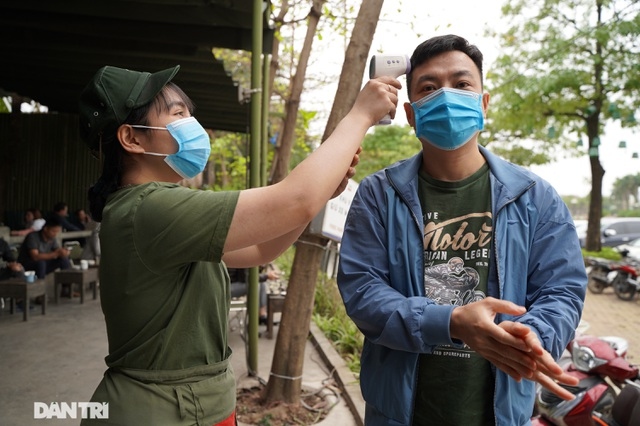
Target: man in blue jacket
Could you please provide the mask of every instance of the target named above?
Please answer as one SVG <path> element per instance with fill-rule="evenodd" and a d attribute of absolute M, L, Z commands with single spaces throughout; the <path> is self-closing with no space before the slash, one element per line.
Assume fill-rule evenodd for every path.
<path fill-rule="evenodd" d="M 558 384 L 577 384 L 553 361 L 561 356 L 580 320 L 587 281 L 577 236 L 569 211 L 553 188 L 536 175 L 494 156 L 476 142 L 489 105 L 489 93 L 483 93 L 481 52 L 461 37 L 450 35 L 428 39 L 414 50 L 407 82 L 410 103 L 404 104 L 406 115 L 422 144 L 422 152 L 363 179 L 348 215 L 342 242 L 338 284 L 348 313 L 366 337 L 361 362 L 361 387 L 366 404 L 365 419 L 366 425 L 529 425 L 533 409 L 536 381 L 567 400 L 573 396 Z"/>

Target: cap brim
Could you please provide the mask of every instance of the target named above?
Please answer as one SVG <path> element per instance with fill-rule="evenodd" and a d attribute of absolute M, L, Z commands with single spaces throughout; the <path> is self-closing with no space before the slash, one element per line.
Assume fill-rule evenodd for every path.
<path fill-rule="evenodd" d="M 144 85 L 140 94 L 137 98 L 137 100 L 133 108 L 136 108 L 146 104 L 153 100 L 158 93 L 173 79 L 180 69 L 180 65 L 176 65 L 175 67 L 163 70 L 150 74 L 147 81 Z"/>

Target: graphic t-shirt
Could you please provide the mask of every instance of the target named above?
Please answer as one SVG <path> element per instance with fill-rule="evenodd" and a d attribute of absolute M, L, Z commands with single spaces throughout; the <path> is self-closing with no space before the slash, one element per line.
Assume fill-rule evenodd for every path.
<path fill-rule="evenodd" d="M 449 182 L 435 180 L 422 171 L 419 176 L 419 192 L 424 218 L 424 281 L 426 297 L 441 305 L 462 306 L 485 298 L 487 293 L 487 282 L 491 252 L 492 225 L 491 196 L 488 165 L 484 164 L 476 173 L 461 181 Z M 448 346 L 439 346 L 429 354 L 422 354 L 419 359 L 418 378 L 413 425 L 495 425 L 493 410 L 494 380 L 490 363 L 467 346 L 460 348 Z"/>

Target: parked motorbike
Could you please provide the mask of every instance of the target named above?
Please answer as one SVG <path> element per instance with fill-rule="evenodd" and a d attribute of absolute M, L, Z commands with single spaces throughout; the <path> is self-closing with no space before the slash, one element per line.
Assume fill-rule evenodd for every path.
<path fill-rule="evenodd" d="M 636 411 L 635 404 L 640 405 L 640 391 L 636 394 L 633 390 L 621 392 L 628 387 L 640 389 L 639 369 L 625 361 L 628 343 L 625 339 L 616 337 L 597 337 L 585 335 L 575 339 L 568 347 L 572 360 L 564 366 L 565 371 L 579 379 L 578 386 L 562 386 L 577 397 L 570 401 L 563 400 L 545 388 L 539 387 L 537 393 L 535 407 L 537 415 L 532 420 L 532 426 L 588 426 L 592 425 L 607 426 L 639 426 L 640 419 L 626 418 L 624 414 L 629 408 Z"/>
<path fill-rule="evenodd" d="M 612 418 L 615 423 L 609 422 L 613 425 L 626 426 L 640 426 L 640 387 L 631 386 L 627 386 L 621 390 L 620 394 L 616 399 L 612 408 Z"/>
<path fill-rule="evenodd" d="M 593 257 L 587 257 L 586 261 L 588 281 L 587 286 L 590 291 L 595 294 L 601 294 L 606 288 L 611 286 L 616 275 L 611 273 L 613 273 L 616 262 L 608 259 Z"/>
<path fill-rule="evenodd" d="M 621 299 L 627 301 L 633 299 L 636 293 L 640 292 L 640 282 L 638 276 L 640 271 L 638 263 L 634 261 L 630 261 L 620 265 L 617 269 L 617 274 L 613 283 L 612 284 L 615 294 Z"/>

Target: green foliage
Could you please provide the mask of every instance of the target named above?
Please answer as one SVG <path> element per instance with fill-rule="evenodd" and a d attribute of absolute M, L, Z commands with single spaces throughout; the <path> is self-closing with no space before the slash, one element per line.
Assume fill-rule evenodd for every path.
<path fill-rule="evenodd" d="M 502 7 L 504 22 L 509 22 L 509 28 L 501 34 L 489 30 L 490 35 L 499 37 L 503 53 L 497 58 L 494 68 L 487 73 L 488 90 L 492 95 L 490 110 L 485 136 L 492 143 L 497 142 L 507 154 L 515 145 L 513 161 L 518 162 L 529 158 L 522 152 L 528 150 L 536 161 L 554 158 L 559 151 L 575 152 L 575 144 L 582 135 L 589 135 L 591 143 L 601 134 L 606 121 L 619 120 L 623 127 L 637 126 L 634 113 L 640 104 L 640 67 L 637 60 L 640 49 L 635 41 L 640 34 L 639 3 L 626 0 L 597 1 L 589 0 L 510 0 Z"/>
<path fill-rule="evenodd" d="M 631 210 L 620 210 L 616 211 L 616 216 L 619 217 L 640 217 L 640 210 L 638 209 L 635 209 Z"/>
<path fill-rule="evenodd" d="M 421 149 L 421 143 L 415 136 L 413 130 L 410 126 L 388 125 L 374 127 L 373 131 L 366 135 L 362 145 L 363 149 L 354 179 L 358 181 L 369 175 L 394 163 L 399 160 L 410 157 L 418 153 Z"/>
<path fill-rule="evenodd" d="M 620 210 L 630 210 L 633 204 L 636 206 L 640 204 L 640 200 L 638 197 L 638 192 L 640 188 L 640 173 L 633 175 L 628 175 L 618 179 L 614 182 L 611 197 L 614 202 L 619 206 Z"/>
<path fill-rule="evenodd" d="M 360 356 L 362 349 L 364 337 L 346 313 L 335 279 L 329 279 L 322 275 L 317 282 L 315 292 L 313 320 L 334 346 L 352 372 L 358 374 L 360 370 Z M 295 247 L 292 246 L 277 258 L 274 263 L 280 270 L 285 278 L 290 275 L 295 256 Z"/>
<path fill-rule="evenodd" d="M 614 249 L 615 248 L 609 247 L 602 247 L 601 251 L 596 252 L 590 251 L 583 249 L 582 250 L 583 257 L 595 257 L 607 259 L 616 261 L 622 258 L 619 252 Z"/>
<path fill-rule="evenodd" d="M 318 326 L 332 343 L 338 352 L 342 357 L 352 372 L 358 374 L 360 370 L 360 357 L 364 341 L 364 337 L 346 313 L 342 300 L 339 293 L 335 279 L 328 279 L 324 277 L 319 279 L 316 286 L 314 312 L 313 319 Z"/>
<path fill-rule="evenodd" d="M 223 62 L 226 71 L 241 88 L 247 89 L 251 87 L 251 53 L 243 51 L 215 48 L 212 52 L 216 58 Z M 216 173 L 230 173 L 226 176 L 234 180 L 228 187 L 224 178 L 222 185 L 218 184 L 214 188 L 238 189 L 243 188 L 246 180 L 246 173 L 244 169 L 248 162 L 249 149 L 247 145 L 241 149 L 237 148 L 242 144 L 238 141 L 231 142 L 227 139 L 219 143 L 214 142 L 215 146 L 211 149 L 221 148 L 226 153 L 232 152 L 236 155 L 243 157 L 235 160 L 230 159 L 232 169 L 228 171 L 216 169 Z M 308 134 L 310 123 L 317 116 L 317 111 L 307 111 L 300 109 L 298 113 L 295 129 L 295 142 L 292 150 L 290 163 L 292 168 L 302 161 L 311 152 L 313 147 L 318 143 L 317 139 Z M 268 138 L 277 140 L 284 118 L 284 105 L 285 99 L 289 92 L 289 81 L 285 78 L 275 78 L 273 91 L 276 96 L 270 96 Z M 290 56 L 295 54 L 291 45 L 284 44 L 280 47 Z M 270 163 L 273 158 L 274 144 L 268 144 L 268 159 Z M 236 139 L 241 138 L 245 135 L 237 135 Z M 285 39 L 288 43 L 292 40 Z"/>

